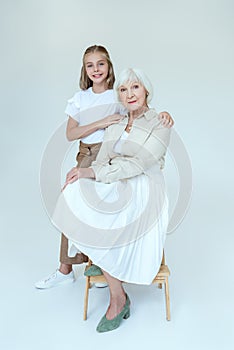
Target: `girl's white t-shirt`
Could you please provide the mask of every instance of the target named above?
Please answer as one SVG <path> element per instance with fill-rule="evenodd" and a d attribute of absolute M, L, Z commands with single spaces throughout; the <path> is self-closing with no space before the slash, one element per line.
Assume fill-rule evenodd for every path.
<path fill-rule="evenodd" d="M 87 125 L 94 122 L 104 118 L 105 117 L 117 113 L 124 115 L 126 111 L 122 104 L 116 102 L 113 89 L 105 91 L 101 93 L 94 93 L 91 87 L 86 90 L 82 90 L 78 92 L 70 99 L 68 101 L 65 111 L 66 114 L 74 119 L 78 122 L 80 126 Z M 89 144 L 97 143 L 103 141 L 104 129 L 100 129 L 81 139 L 82 142 Z"/>

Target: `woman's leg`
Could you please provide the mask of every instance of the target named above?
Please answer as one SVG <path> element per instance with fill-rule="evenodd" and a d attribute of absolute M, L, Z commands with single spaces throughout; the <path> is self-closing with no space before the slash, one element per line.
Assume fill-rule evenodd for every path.
<path fill-rule="evenodd" d="M 123 319 L 127 319 L 130 315 L 130 301 L 122 286 L 122 282 L 119 280 L 109 275 L 107 272 L 103 271 L 103 273 L 109 285 L 110 293 L 110 304 L 105 315 L 102 318 L 98 324 L 96 330 L 101 333 L 111 331 L 119 327 Z"/>
<path fill-rule="evenodd" d="M 110 304 L 106 313 L 106 317 L 109 321 L 110 320 L 116 317 L 123 309 L 126 302 L 126 294 L 123 288 L 122 283 L 121 281 L 113 277 L 106 272 L 104 270 L 103 273 L 108 283 L 110 291 Z"/>

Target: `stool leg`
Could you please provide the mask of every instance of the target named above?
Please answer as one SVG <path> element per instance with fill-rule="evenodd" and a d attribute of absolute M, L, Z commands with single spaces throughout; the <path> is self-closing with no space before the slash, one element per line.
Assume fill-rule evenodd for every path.
<path fill-rule="evenodd" d="M 170 305 L 169 290 L 168 277 L 166 277 L 165 282 L 165 291 L 166 307 L 166 318 L 169 322 L 171 318 L 170 313 Z"/>
<path fill-rule="evenodd" d="M 86 320 L 87 320 L 87 316 L 88 302 L 89 291 L 90 285 L 90 277 L 86 277 L 86 283 L 85 292 L 84 307 L 84 312 L 83 319 Z"/>

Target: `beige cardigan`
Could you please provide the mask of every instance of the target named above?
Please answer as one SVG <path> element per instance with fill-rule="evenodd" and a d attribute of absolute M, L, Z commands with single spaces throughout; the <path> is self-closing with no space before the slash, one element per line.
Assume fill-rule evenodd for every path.
<path fill-rule="evenodd" d="M 128 120 L 127 114 L 119 124 L 114 124 L 108 127 L 105 132 L 103 143 L 98 154 L 97 159 L 93 162 L 91 166 L 95 173 L 96 181 L 107 183 L 111 183 L 120 180 L 130 178 L 143 173 L 146 173 L 149 168 L 156 164 L 162 169 L 164 165 L 164 158 L 169 141 L 170 135 L 170 129 L 164 127 L 158 119 L 158 115 L 154 109 L 150 109 L 144 114 L 135 120 L 129 136 L 122 146 L 122 151 L 123 155 L 114 152 L 114 148 L 115 144 L 122 134 L 126 127 Z"/>

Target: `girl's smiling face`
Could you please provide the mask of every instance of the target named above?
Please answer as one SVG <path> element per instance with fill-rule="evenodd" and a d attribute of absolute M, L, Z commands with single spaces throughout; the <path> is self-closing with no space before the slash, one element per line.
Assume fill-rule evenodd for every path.
<path fill-rule="evenodd" d="M 105 82 L 108 76 L 108 69 L 109 69 L 107 60 L 105 59 L 101 53 L 97 52 L 95 53 L 91 53 L 86 55 L 85 60 L 85 66 L 86 72 L 90 80 L 93 81 L 93 84 L 101 84 Z"/>

